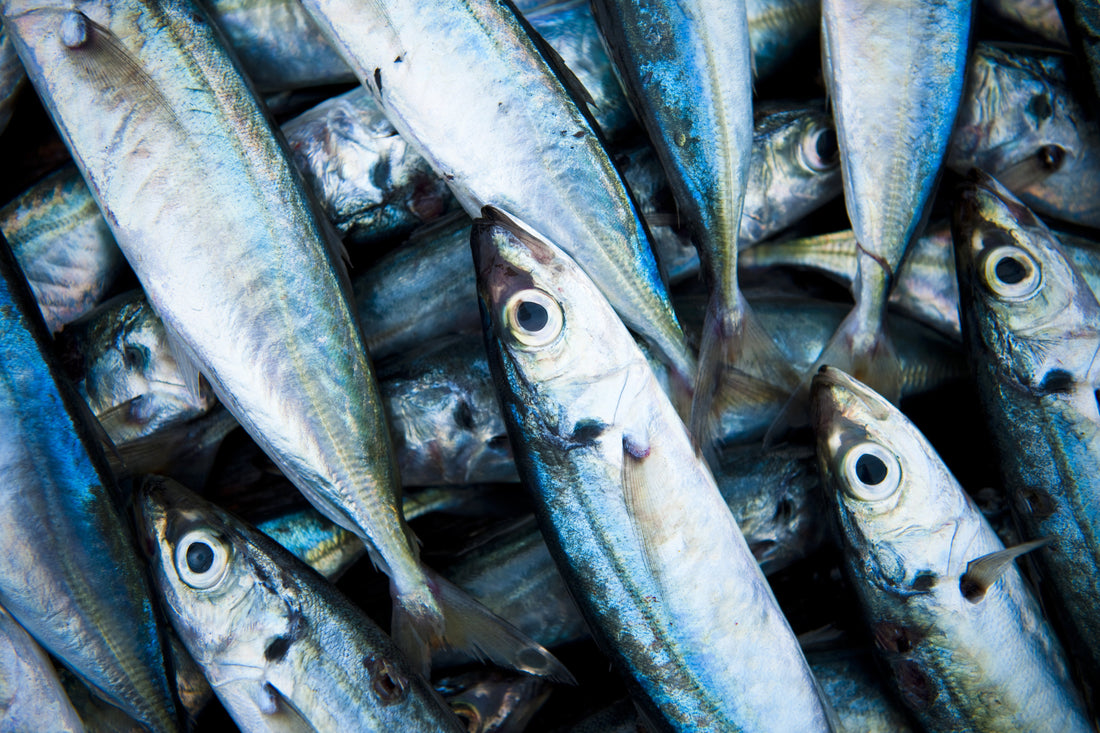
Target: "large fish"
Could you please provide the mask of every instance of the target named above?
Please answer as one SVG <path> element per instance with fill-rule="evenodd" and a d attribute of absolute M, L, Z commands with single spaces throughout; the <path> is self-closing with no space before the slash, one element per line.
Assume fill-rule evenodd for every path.
<path fill-rule="evenodd" d="M 813 380 L 812 405 L 822 480 L 838 517 L 847 568 L 878 647 L 900 696 L 929 731 L 1092 731 L 1082 703 L 1074 691 L 1063 650 L 1012 560 L 1023 548 L 1007 549 L 921 433 L 889 402 L 838 369 L 824 368 Z"/>
<path fill-rule="evenodd" d="M 956 204 L 954 234 L 964 336 L 986 417 L 1001 458 L 1000 466 L 1010 503 L 1026 539 L 1052 538 L 1051 544 L 1033 553 L 1043 570 L 1044 581 L 1058 599 L 1058 610 L 1070 619 L 1073 636 L 1067 647 L 1091 662 L 1092 675 L 1100 668 L 1100 438 L 1096 391 L 1100 384 L 1100 302 L 1064 256 L 1055 236 L 1018 200 L 988 175 L 975 173 L 974 180 L 962 189 Z"/>
<path fill-rule="evenodd" d="M 445 3 L 426 15 L 419 4 L 408 0 L 381 0 L 367 4 L 345 0 L 306 0 L 305 4 L 401 134 L 447 182 L 465 211 L 475 217 L 484 205 L 493 205 L 509 212 L 569 252 L 602 289 L 626 323 L 649 340 L 673 368 L 685 393 L 694 376 L 694 363 L 659 275 L 642 221 L 588 117 L 567 87 L 576 83 L 554 72 L 554 55 L 534 40 L 508 3 Z"/>
<path fill-rule="evenodd" d="M 715 415 L 728 403 L 755 384 L 791 389 L 798 381 L 739 291 L 737 272 L 739 234 L 753 148 L 752 67 L 745 1 L 636 2 L 632 0 L 603 0 L 594 4 L 599 25 L 619 72 L 667 174 L 680 216 L 685 220 L 699 253 L 712 298 L 700 340 L 700 353 L 691 416 L 691 432 L 707 446 L 714 436 Z"/>
<path fill-rule="evenodd" d="M 137 498 L 142 535 L 151 552 L 156 585 L 166 600 L 169 618 L 189 652 L 203 669 L 214 691 L 243 731 L 461 731 L 458 720 L 380 629 L 327 582 L 269 538 L 166 478 L 149 478 Z"/>
<path fill-rule="evenodd" d="M 97 0 L 74 9 L 64 0 L 3 0 L 0 8 L 29 74 L 167 332 L 196 392 L 200 371 L 220 401 L 312 503 L 331 520 L 365 539 L 375 563 L 389 575 L 394 602 L 394 635 L 405 650 L 426 668 L 429 649 L 451 634 L 468 640 L 494 632 L 495 619 L 444 586 L 430 582 L 399 508 L 400 481 L 376 383 L 349 298 L 350 288 L 334 233 L 325 226 L 249 88 L 222 48 L 203 12 L 185 0 L 150 3 Z M 480 649 L 500 660 L 516 655 L 484 641 Z"/>
<path fill-rule="evenodd" d="M 0 473 L 5 477 L 0 499 L 0 602 L 32 636 L 104 697 L 155 731 L 177 730 L 176 710 L 167 680 L 160 636 L 146 576 L 140 565 L 132 536 L 118 509 L 121 499 L 93 426 L 94 420 L 54 363 L 49 338 L 27 286 L 5 242 L 0 237 L 0 426 Z M 111 582 L 100 582 L 106 570 Z"/>
<path fill-rule="evenodd" d="M 534 497 L 541 530 L 593 632 L 625 676 L 637 701 L 658 729 L 828 730 L 829 722 L 812 677 L 792 633 L 709 472 L 643 356 L 598 289 L 563 251 L 527 232 L 496 209 L 487 207 L 472 236 L 489 356 L 523 479 Z"/>

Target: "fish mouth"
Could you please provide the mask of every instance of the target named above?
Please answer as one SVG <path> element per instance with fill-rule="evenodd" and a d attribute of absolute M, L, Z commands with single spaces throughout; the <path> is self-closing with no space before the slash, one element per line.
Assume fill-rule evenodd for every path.
<path fill-rule="evenodd" d="M 1012 223 L 1018 226 L 1029 227 L 1040 225 L 1038 220 L 1030 209 L 1025 205 L 1005 186 L 991 175 L 974 167 L 968 174 L 960 192 L 960 201 L 968 212 L 978 216 L 982 221 Z"/>
<path fill-rule="evenodd" d="M 153 559 L 157 556 L 160 541 L 164 539 L 167 527 L 168 499 L 165 479 L 157 476 L 147 476 L 134 494 L 134 505 L 135 525 L 140 546 L 148 558 Z"/>

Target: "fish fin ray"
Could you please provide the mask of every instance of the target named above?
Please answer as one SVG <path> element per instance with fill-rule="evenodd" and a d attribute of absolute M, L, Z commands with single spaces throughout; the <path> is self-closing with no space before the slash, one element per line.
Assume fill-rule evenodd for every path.
<path fill-rule="evenodd" d="M 165 331 L 166 339 L 171 353 L 177 364 L 182 381 L 195 404 L 200 404 L 206 401 L 203 394 L 203 377 L 199 366 L 200 362 L 194 351 L 168 322 L 161 318 Z"/>
<path fill-rule="evenodd" d="M 966 599 L 972 603 L 981 602 L 988 590 L 1004 573 L 1016 558 L 1047 545 L 1054 540 L 1050 537 L 1027 542 L 984 555 L 969 562 L 965 571 L 960 578 L 960 589 Z"/>

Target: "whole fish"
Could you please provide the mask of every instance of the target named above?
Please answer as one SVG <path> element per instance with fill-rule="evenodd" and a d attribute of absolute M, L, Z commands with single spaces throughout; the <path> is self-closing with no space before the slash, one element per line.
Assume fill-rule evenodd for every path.
<path fill-rule="evenodd" d="M 68 697 L 48 656 L 21 626 L 0 606 L 0 731 L 7 733 L 19 733 L 23 731 L 56 731 L 60 733 L 83 733 L 84 726 Z"/>
<path fill-rule="evenodd" d="M 561 249 L 528 233 L 497 210 L 487 207 L 472 235 L 487 346 L 521 473 L 533 496 L 541 529 L 593 633 L 626 677 L 632 693 L 652 723 L 662 729 L 828 730 L 828 719 L 796 641 L 705 465 L 698 459 L 686 431 L 640 351 L 597 288 Z"/>
<path fill-rule="evenodd" d="M 0 237 L 0 421 L 0 471 L 5 478 L 0 500 L 0 602 L 37 641 L 107 699 L 155 731 L 177 730 L 176 710 L 167 680 L 160 636 L 147 581 L 136 554 L 132 537 L 118 510 L 121 499 L 94 430 L 94 420 L 54 363 L 48 335 L 30 292 L 4 240 Z M 105 569 L 109 569 L 110 583 L 101 582 Z"/>
<path fill-rule="evenodd" d="M 899 394 L 897 357 L 882 325 L 888 294 L 905 250 L 917 232 L 941 170 L 962 94 L 972 12 L 970 0 L 918 3 L 907 0 L 823 0 L 822 40 L 825 75 L 837 130 L 847 211 L 859 245 L 853 296 L 856 304 L 816 363 L 842 367 L 893 401 Z"/>
<path fill-rule="evenodd" d="M 155 582 L 166 600 L 169 618 L 187 649 L 203 669 L 215 693 L 243 731 L 322 731 L 463 730 L 454 715 L 396 648 L 393 642 L 366 616 L 323 579 L 272 540 L 171 481 L 154 477 L 145 481 L 138 498 L 140 529 L 151 552 Z"/>
<path fill-rule="evenodd" d="M 448 183 L 462 207 L 474 217 L 486 203 L 497 206 L 570 252 L 595 280 L 628 324 L 650 341 L 672 367 L 685 391 L 692 380 L 695 367 L 656 267 L 642 221 L 587 116 L 563 81 L 513 10 L 505 4 L 445 4 L 426 17 L 417 2 L 386 0 L 366 5 L 346 0 L 305 0 L 306 6 L 402 135 Z"/>
<path fill-rule="evenodd" d="M 0 132 L 3 132 L 11 118 L 16 96 L 26 80 L 26 76 L 12 42 L 5 29 L 0 24 Z"/>
<path fill-rule="evenodd" d="M 165 328 L 195 393 L 200 372 L 219 399 L 299 490 L 328 518 L 364 539 L 377 566 L 389 575 L 394 602 L 393 633 L 404 650 L 426 669 L 429 651 L 449 633 L 506 665 L 523 652 L 561 670 L 539 650 L 497 628 L 497 620 L 449 586 L 430 581 L 399 507 L 400 480 L 374 376 L 350 301 L 350 287 L 334 234 L 324 224 L 247 85 L 225 53 L 204 14 L 185 0 L 165 0 L 152 6 L 142 2 L 97 0 L 74 10 L 61 0 L 2 0 L 0 9 L 30 76 Z"/>
<path fill-rule="evenodd" d="M 924 437 L 903 414 L 882 397 L 839 370 L 826 367 L 813 379 L 812 406 L 820 469 L 827 496 L 839 520 L 847 568 L 880 653 L 901 696 L 928 731 L 1086 731 L 1093 730 L 1072 684 L 1062 649 L 1012 559 L 1027 547 L 1007 549 Z"/>
<path fill-rule="evenodd" d="M 1100 542 L 1100 422 L 1095 393 L 1100 384 L 1100 303 L 1066 259 L 1055 237 L 1025 206 L 992 178 L 976 172 L 971 182 L 960 191 L 955 212 L 954 232 L 964 338 L 988 423 L 999 454 L 1005 489 L 1025 540 L 1051 538 L 1051 544 L 1033 553 L 1043 572 L 1043 582 L 1057 596 L 1059 612 L 1069 618 L 1072 635 L 1066 646 L 1087 660 L 1093 675 L 1100 669 Z"/>
<path fill-rule="evenodd" d="M 52 174 L 0 209 L 0 227 L 27 278 L 50 331 L 55 332 L 90 310 L 99 302 L 123 267 L 123 259 L 105 222 L 77 171 L 70 165 Z"/>
<path fill-rule="evenodd" d="M 992 175 L 1035 211 L 1063 220 L 1100 229 L 1100 191 L 1079 182 L 1100 177 L 1100 119 L 1073 93 L 1069 81 L 1066 55 L 1033 49 L 978 44 L 969 66 L 969 76 L 946 164 L 961 175 L 976 167 Z"/>
<path fill-rule="evenodd" d="M 740 292 L 737 276 L 738 241 L 753 146 L 752 73 L 746 2 L 636 2 L 632 0 L 601 0 L 593 5 L 603 35 L 619 73 L 669 179 L 679 214 L 686 222 L 700 256 L 711 299 L 700 340 L 699 364 L 691 413 L 691 432 L 708 447 L 713 436 L 714 415 L 752 382 L 791 388 L 796 381 Z"/>

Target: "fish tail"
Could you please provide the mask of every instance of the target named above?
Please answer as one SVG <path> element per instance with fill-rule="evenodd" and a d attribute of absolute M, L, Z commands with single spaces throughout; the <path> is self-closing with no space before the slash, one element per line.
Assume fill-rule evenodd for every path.
<path fill-rule="evenodd" d="M 717 437 L 722 414 L 738 402 L 747 399 L 776 401 L 789 394 L 798 382 L 798 375 L 740 294 L 734 308 L 726 307 L 722 298 L 716 294 L 711 299 L 705 317 L 701 340 L 699 363 L 690 423 L 691 435 L 706 449 Z"/>
<path fill-rule="evenodd" d="M 432 648 L 442 647 L 446 625 L 442 608 L 430 584 L 424 584 L 412 591 L 397 591 L 391 579 L 391 595 L 394 600 L 391 619 L 391 636 L 413 667 L 427 679 L 430 673 Z"/>

